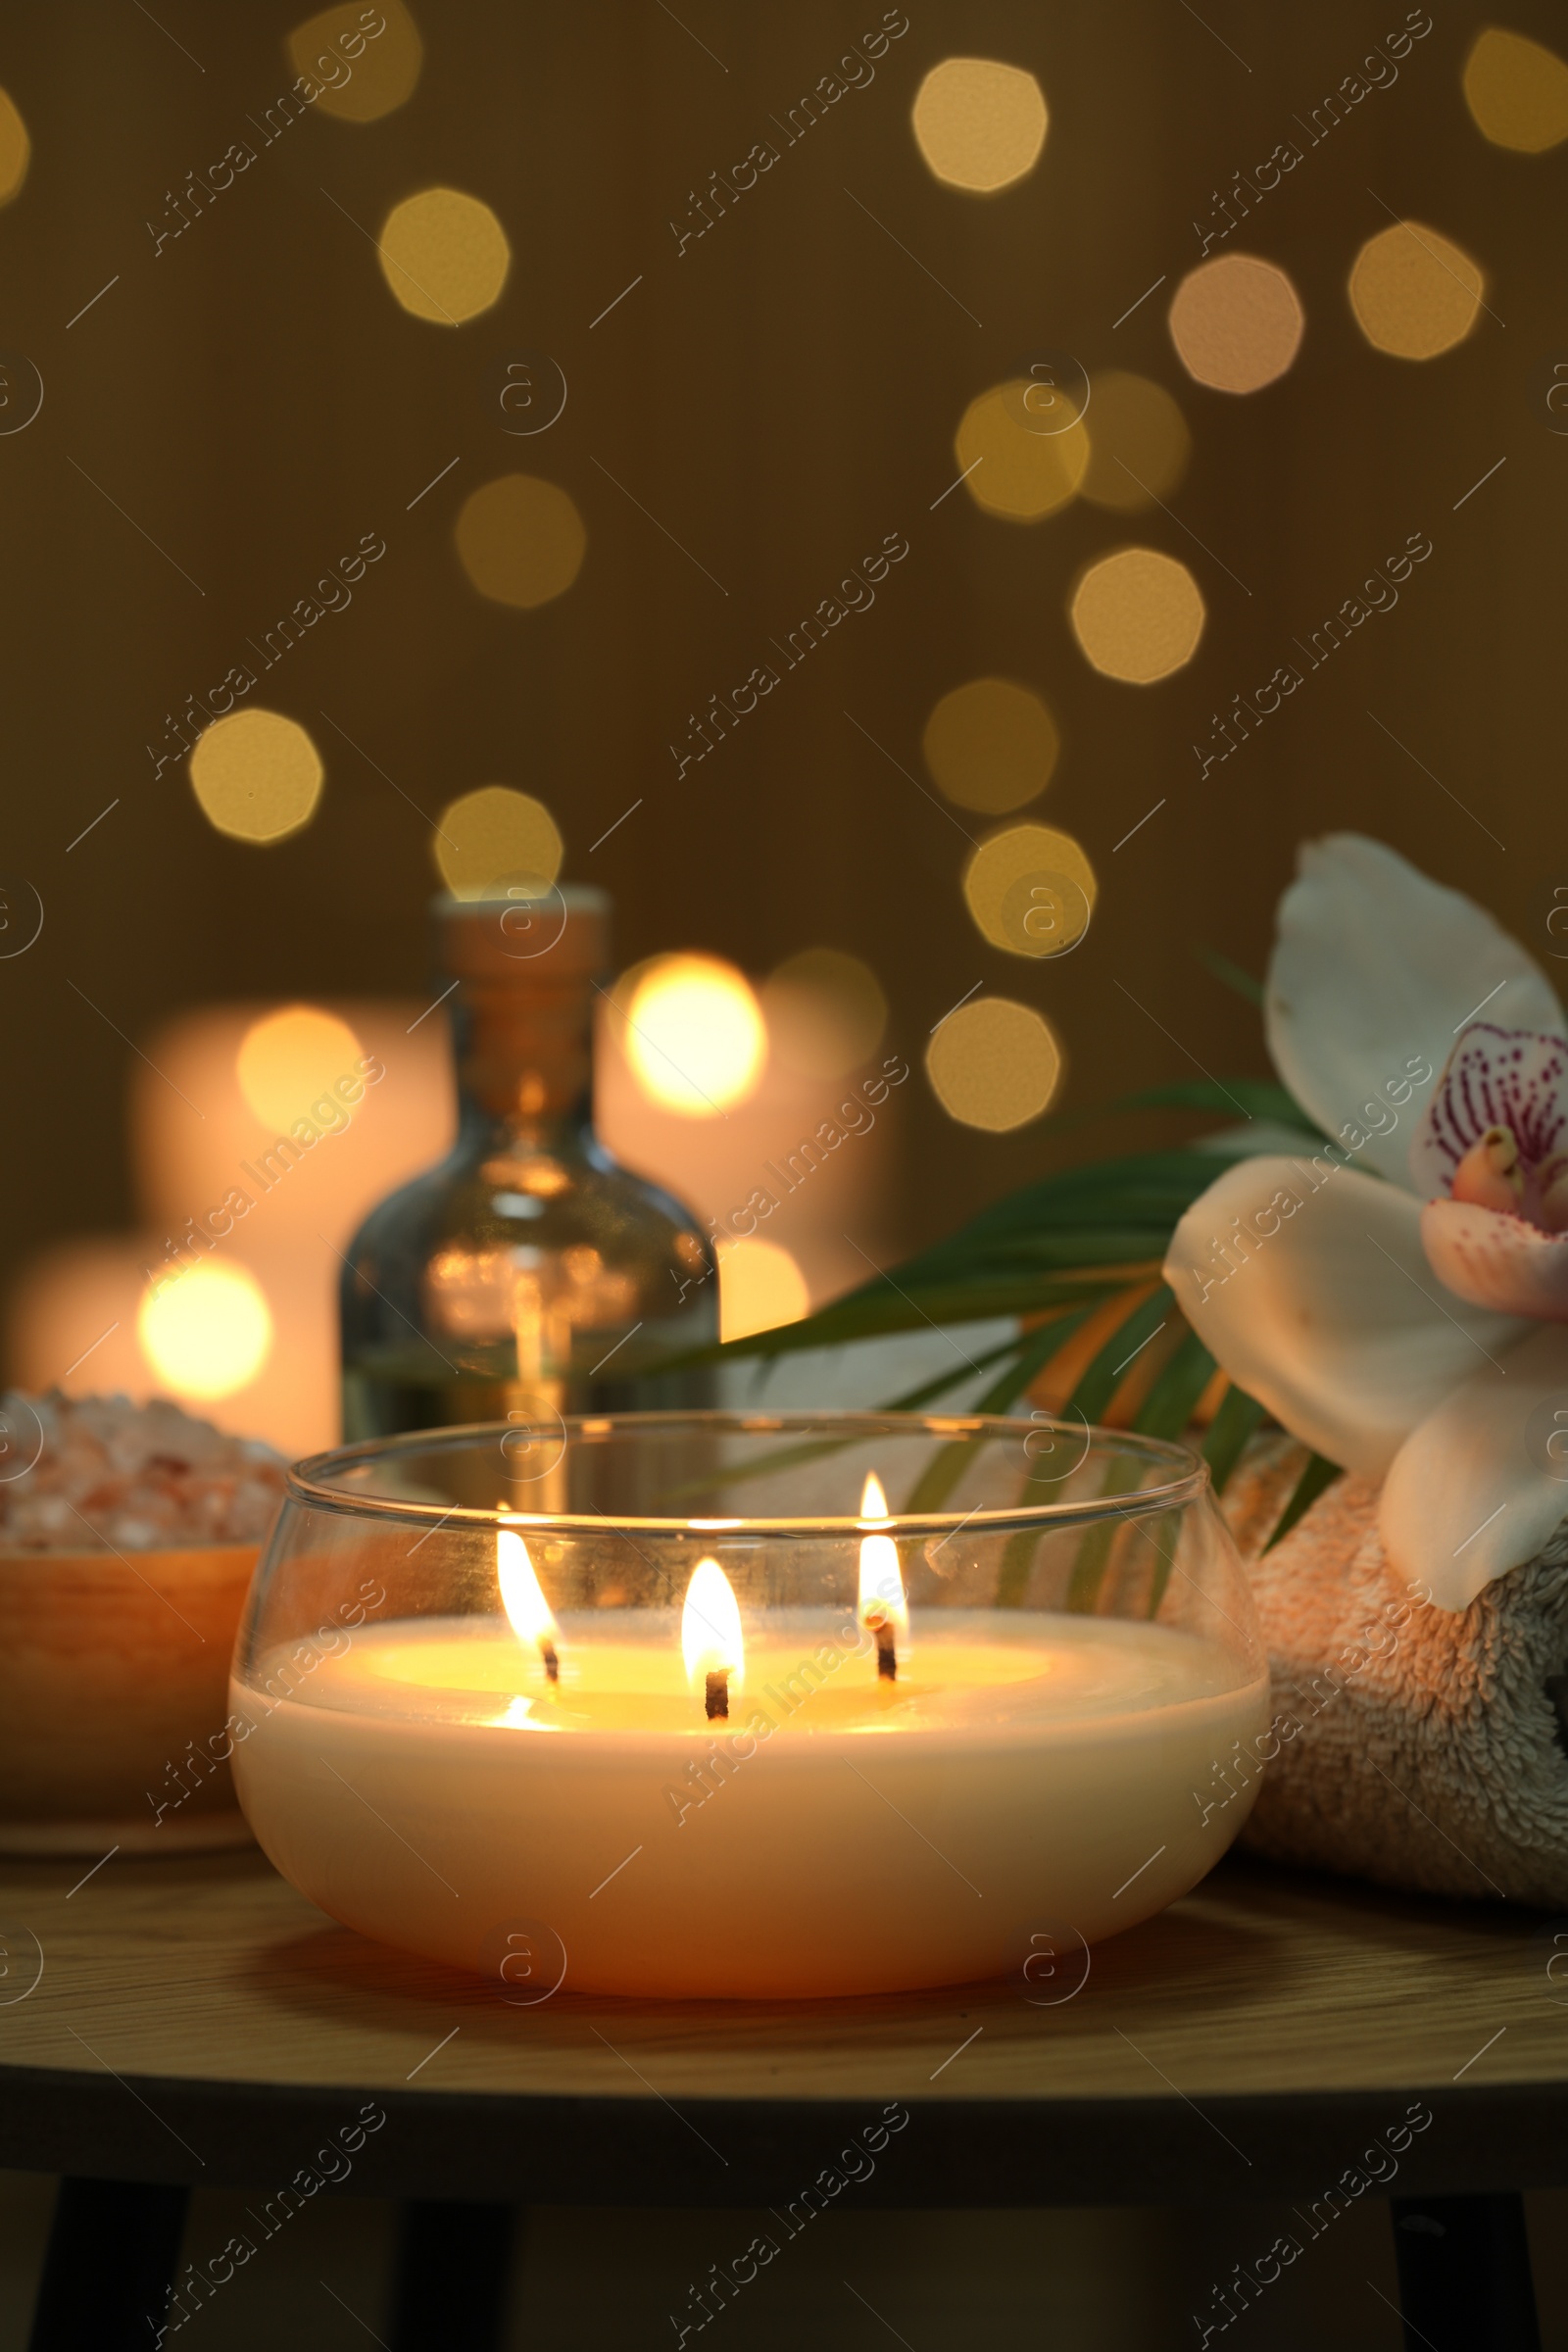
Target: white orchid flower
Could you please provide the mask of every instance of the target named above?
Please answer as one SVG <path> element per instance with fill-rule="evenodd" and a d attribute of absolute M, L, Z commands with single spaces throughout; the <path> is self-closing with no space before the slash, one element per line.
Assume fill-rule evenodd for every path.
<path fill-rule="evenodd" d="M 1164 1272 L 1184 1312 L 1225 1371 L 1298 1438 L 1350 1472 L 1383 1481 L 1378 1524 L 1392 1566 L 1447 1609 L 1465 1609 L 1484 1586 L 1537 1553 L 1568 1512 L 1568 1022 L 1543 972 L 1480 906 L 1428 879 L 1381 843 L 1340 834 L 1301 851 L 1298 877 L 1282 899 L 1265 1001 L 1268 1047 L 1285 1085 L 1335 1143 L 1299 1156 L 1258 1155 L 1236 1162 L 1193 1204 L 1175 1231 Z"/>

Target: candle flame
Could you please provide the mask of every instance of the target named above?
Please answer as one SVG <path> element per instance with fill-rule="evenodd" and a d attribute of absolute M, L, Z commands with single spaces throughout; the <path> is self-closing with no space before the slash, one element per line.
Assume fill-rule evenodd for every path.
<path fill-rule="evenodd" d="M 511 1528 L 502 1528 L 497 1535 L 497 1564 L 502 1597 L 508 1618 L 519 1642 L 539 1646 L 554 1645 L 559 1638 L 557 1625 L 538 1580 L 522 1537 Z"/>
<path fill-rule="evenodd" d="M 909 1644 L 907 1601 L 896 1543 L 888 1534 L 873 1533 L 863 1536 L 860 1544 L 858 1606 L 859 1622 L 869 1630 L 891 1632 L 897 1659 L 907 1659 Z M 861 1525 L 890 1523 L 884 1492 L 875 1473 L 867 1473 L 861 1498 Z"/>
<path fill-rule="evenodd" d="M 898 1631 L 901 1655 L 907 1646 L 908 1615 L 906 1598 L 896 1543 L 886 1535 L 869 1535 L 861 1539 L 859 1568 L 859 1607 L 861 1623 L 872 1626 L 880 1622 L 890 1622 Z"/>
<path fill-rule="evenodd" d="M 707 1556 L 697 1563 L 687 1591 L 682 1617 L 682 1648 L 688 1683 L 695 1691 L 702 1689 L 708 1675 L 727 1673 L 731 1690 L 738 1690 L 744 1681 L 744 1647 L 739 1609 L 731 1586 L 716 1560 Z"/>

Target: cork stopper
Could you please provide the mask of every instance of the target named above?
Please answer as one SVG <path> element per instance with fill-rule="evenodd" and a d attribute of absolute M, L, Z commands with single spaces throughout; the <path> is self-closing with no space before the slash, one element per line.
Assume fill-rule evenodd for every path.
<path fill-rule="evenodd" d="M 559 885 L 540 898 L 459 899 L 447 893 L 434 899 L 432 912 L 438 960 L 445 972 L 464 980 L 513 984 L 519 987 L 595 978 L 608 969 L 610 953 L 610 901 L 607 893 L 591 885 Z"/>

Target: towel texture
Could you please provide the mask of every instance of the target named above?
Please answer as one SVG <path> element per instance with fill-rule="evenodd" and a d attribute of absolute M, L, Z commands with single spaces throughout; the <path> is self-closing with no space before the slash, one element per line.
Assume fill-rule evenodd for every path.
<path fill-rule="evenodd" d="M 1441 1610 L 1391 1571 L 1376 1528 L 1376 1485 L 1346 1477 L 1333 1484 L 1273 1552 L 1258 1549 L 1304 1456 L 1275 1441 L 1249 1456 L 1224 1502 L 1250 1577 L 1273 1670 L 1275 1724 L 1261 1755 L 1228 1767 L 1262 1781 L 1241 1843 L 1273 1859 L 1342 1872 L 1403 1889 L 1568 1909 L 1568 1528 L 1559 1530 L 1537 1557 L 1488 1587 L 1463 1614 Z"/>

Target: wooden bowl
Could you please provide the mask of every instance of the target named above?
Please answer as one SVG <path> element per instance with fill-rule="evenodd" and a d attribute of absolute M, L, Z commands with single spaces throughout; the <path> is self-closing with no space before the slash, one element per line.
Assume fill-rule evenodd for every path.
<path fill-rule="evenodd" d="M 252 1543 L 121 1554 L 113 1551 L 28 1552 L 0 1550 L 0 1853 L 43 1855 L 172 1852 L 250 1843 L 227 1763 L 227 1681 L 235 1635 L 260 1546 Z"/>

